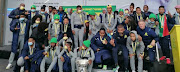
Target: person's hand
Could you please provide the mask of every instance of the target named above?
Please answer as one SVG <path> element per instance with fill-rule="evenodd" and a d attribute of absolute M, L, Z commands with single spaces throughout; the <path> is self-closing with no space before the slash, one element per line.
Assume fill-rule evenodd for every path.
<path fill-rule="evenodd" d="M 139 57 L 141 57 L 143 60 L 144 55 L 140 54 Z"/>
<path fill-rule="evenodd" d="M 168 10 L 168 15 L 172 18 L 173 17 L 169 11 Z"/>
<path fill-rule="evenodd" d="M 17 30 L 21 28 L 17 28 L 17 27 L 13 30 Z"/>
<path fill-rule="evenodd" d="M 81 51 L 82 47 L 81 45 L 79 48 L 79 51 Z"/>
<path fill-rule="evenodd" d="M 47 55 L 47 52 L 43 52 L 43 55 Z"/>
<path fill-rule="evenodd" d="M 142 38 L 139 34 L 138 36 L 138 40 L 141 41 L 142 41 Z"/>
<path fill-rule="evenodd" d="M 59 42 L 58 43 L 57 41 L 56 46 L 59 46 Z"/>
<path fill-rule="evenodd" d="M 19 15 L 16 15 L 15 18 L 19 18 Z"/>
<path fill-rule="evenodd" d="M 89 32 L 90 36 L 92 33 L 92 31 L 90 29 Z"/>
<path fill-rule="evenodd" d="M 91 60 L 88 61 L 90 66 L 92 64 L 92 60 Z"/>
<path fill-rule="evenodd" d="M 110 30 L 110 33 L 113 33 L 113 30 Z"/>
<path fill-rule="evenodd" d="M 154 23 L 157 25 L 159 25 L 159 22 L 157 21 Z"/>
<path fill-rule="evenodd" d="M 114 46 L 115 46 L 114 39 L 111 39 L 110 42 L 111 45 Z"/>
<path fill-rule="evenodd" d="M 48 19 L 51 21 L 52 19 L 53 18 Z"/>
<path fill-rule="evenodd" d="M 63 63 L 65 61 L 64 58 L 64 57 L 61 56 L 60 58 Z"/>
<path fill-rule="evenodd" d="M 101 50 L 99 49 L 98 47 L 97 52 Z"/>
<path fill-rule="evenodd" d="M 129 54 L 130 58 L 133 58 L 131 57 L 135 55 L 133 54 Z"/>
<path fill-rule="evenodd" d="M 48 36 L 48 40 L 52 39 L 51 38 L 51 36 Z"/>
<path fill-rule="evenodd" d="M 150 45 L 155 46 L 156 42 L 155 44 L 155 40 L 152 40 Z"/>
<path fill-rule="evenodd" d="M 30 58 L 28 57 L 27 55 L 24 59 L 26 60 Z"/>
<path fill-rule="evenodd" d="M 75 31 L 73 29 L 72 31 L 73 35 L 75 35 Z"/>
<path fill-rule="evenodd" d="M 43 50 L 45 47 L 44 43 L 42 46 Z"/>
<path fill-rule="evenodd" d="M 27 70 L 25 70 L 25 72 L 30 72 Z"/>
<path fill-rule="evenodd" d="M 29 14 L 27 10 L 25 13 L 25 15 L 28 15 Z"/>

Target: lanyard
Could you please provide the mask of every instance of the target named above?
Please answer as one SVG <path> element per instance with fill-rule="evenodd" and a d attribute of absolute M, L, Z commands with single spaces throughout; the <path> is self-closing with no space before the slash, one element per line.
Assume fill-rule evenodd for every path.
<path fill-rule="evenodd" d="M 100 39 L 103 43 L 102 37 L 100 35 Z"/>
<path fill-rule="evenodd" d="M 24 34 L 24 30 L 26 25 L 26 23 L 22 24 L 22 22 L 20 26 L 21 28 L 21 34 Z"/>
<path fill-rule="evenodd" d="M 64 25 L 64 32 L 68 32 L 67 31 L 68 24 Z"/>
<path fill-rule="evenodd" d="M 85 50 L 82 50 L 82 52 L 81 57 L 85 57 L 88 51 L 86 50 L 83 56 L 83 51 Z"/>
<path fill-rule="evenodd" d="M 97 21 L 97 19 L 95 15 L 95 20 L 92 20 L 93 29 L 95 29 L 95 21 Z"/>
<path fill-rule="evenodd" d="M 79 14 L 81 20 L 81 24 L 83 24 L 82 16 L 83 15 Z"/>
<path fill-rule="evenodd" d="M 160 19 L 161 27 L 164 26 L 164 15 L 162 16 L 159 15 Z"/>
<path fill-rule="evenodd" d="M 56 48 L 54 51 L 51 49 L 52 60 L 53 60 L 56 52 Z"/>
<path fill-rule="evenodd" d="M 35 11 L 34 14 L 32 11 L 31 13 L 31 17 L 32 19 L 35 15 Z"/>
<path fill-rule="evenodd" d="M 109 26 L 111 26 L 111 20 L 113 16 L 111 12 L 110 16 L 108 13 L 107 16 L 108 14 L 108 18 Z"/>
<path fill-rule="evenodd" d="M 30 51 L 30 55 L 34 54 L 33 53 L 33 48 L 31 48 Z"/>
<path fill-rule="evenodd" d="M 120 22 L 121 24 L 124 18 L 124 16 L 120 16 Z"/>
<path fill-rule="evenodd" d="M 57 32 L 58 26 L 57 25 L 59 24 L 54 24 L 55 28 L 55 37 L 57 37 Z"/>
<path fill-rule="evenodd" d="M 137 20 L 140 21 L 138 20 L 143 19 L 141 13 L 139 16 L 137 13 Z M 140 19 L 139 17 L 140 15 Z"/>
<path fill-rule="evenodd" d="M 180 25 L 180 17 L 179 19 L 180 16 L 178 16 L 178 19 Z"/>
<path fill-rule="evenodd" d="M 136 49 L 136 41 L 134 46 L 134 43 L 132 42 L 133 53 L 135 53 Z"/>

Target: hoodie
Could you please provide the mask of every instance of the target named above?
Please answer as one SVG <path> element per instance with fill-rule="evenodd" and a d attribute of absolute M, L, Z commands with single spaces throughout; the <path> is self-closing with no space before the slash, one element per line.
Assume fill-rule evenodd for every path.
<path fill-rule="evenodd" d="M 126 45 L 129 51 L 129 54 L 133 54 L 134 53 L 133 50 L 132 46 L 132 42 L 135 43 L 136 43 L 136 50 L 140 50 L 140 53 L 143 53 L 144 51 L 145 46 L 144 45 L 143 41 L 139 41 L 138 39 L 138 35 L 136 31 L 132 30 L 134 31 L 129 32 L 132 33 L 134 33 L 136 37 L 136 40 L 133 42 L 130 37 L 130 35 L 127 39 L 127 41 Z"/>

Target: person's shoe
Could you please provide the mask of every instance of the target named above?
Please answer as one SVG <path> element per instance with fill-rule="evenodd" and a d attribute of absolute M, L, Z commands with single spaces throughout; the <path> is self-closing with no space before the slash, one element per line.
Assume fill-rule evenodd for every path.
<path fill-rule="evenodd" d="M 103 65 L 103 68 L 101 69 L 107 70 L 107 65 Z"/>
<path fill-rule="evenodd" d="M 126 67 L 125 72 L 129 72 L 129 71 Z"/>
<path fill-rule="evenodd" d="M 171 63 L 170 58 L 166 58 L 166 63 L 169 64 Z"/>
<path fill-rule="evenodd" d="M 24 72 L 24 67 L 25 66 L 21 67 L 20 72 Z"/>
<path fill-rule="evenodd" d="M 167 57 L 163 56 L 159 59 L 161 60 L 165 60 L 165 58 Z"/>
<path fill-rule="evenodd" d="M 143 72 L 149 72 L 147 70 L 143 70 Z"/>
<path fill-rule="evenodd" d="M 132 72 L 136 72 L 134 69 Z"/>
<path fill-rule="evenodd" d="M 8 64 L 6 68 L 6 69 L 10 69 L 12 66 L 12 64 Z"/>

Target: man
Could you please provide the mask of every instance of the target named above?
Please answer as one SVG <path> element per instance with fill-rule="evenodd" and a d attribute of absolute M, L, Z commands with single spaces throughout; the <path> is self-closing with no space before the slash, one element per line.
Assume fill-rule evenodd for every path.
<path fill-rule="evenodd" d="M 26 11 L 25 8 L 25 4 L 23 3 L 21 3 L 19 7 L 15 9 L 10 13 L 8 17 L 12 19 L 12 20 L 10 24 L 11 25 L 15 19 L 19 19 L 21 13 L 24 13 Z"/>
<path fill-rule="evenodd" d="M 20 66 L 21 66 L 21 68 L 20 72 L 25 72 L 23 71 L 28 72 L 33 72 L 37 71 L 39 67 L 37 67 L 39 66 L 35 64 L 38 64 L 36 62 L 38 57 L 37 56 L 38 53 L 41 53 L 37 51 L 41 50 L 40 49 L 38 44 L 36 43 L 35 42 L 34 38 L 32 37 L 31 36 L 28 40 L 28 42 L 26 42 L 22 51 L 22 53 L 19 58 L 17 62 L 17 65 Z"/>
<path fill-rule="evenodd" d="M 91 44 L 90 40 L 87 40 L 83 42 L 83 45 L 79 47 L 78 51 L 77 51 L 77 58 L 76 58 L 76 61 L 81 60 L 81 59 L 87 59 L 88 60 L 88 67 L 87 68 L 88 68 L 88 72 L 92 72 L 93 62 L 95 58 L 94 52 L 90 46 Z M 78 66 L 78 64 L 76 63 L 76 66 Z M 77 68 L 79 68 L 77 67 Z"/>
<path fill-rule="evenodd" d="M 91 38 L 95 35 L 97 35 L 95 34 L 99 31 L 100 25 L 100 19 L 98 15 L 96 15 L 94 10 L 93 9 L 89 11 L 89 17 L 90 15 L 89 22 L 89 33 L 90 35 L 88 39 L 91 40 Z"/>
<path fill-rule="evenodd" d="M 148 5 L 144 5 L 143 9 L 144 11 L 145 19 L 147 19 L 152 12 L 148 11 L 149 9 Z"/>
<path fill-rule="evenodd" d="M 71 16 L 71 24 L 72 32 L 74 35 L 75 47 L 79 47 L 78 46 L 79 43 L 81 47 L 82 46 L 84 33 L 85 26 L 84 21 L 88 19 L 87 18 L 86 12 L 85 14 L 82 10 L 82 8 L 79 4 L 76 8 L 77 8 L 77 12 L 76 10 Z"/>
<path fill-rule="evenodd" d="M 137 25 L 139 23 L 137 22 L 141 19 L 144 19 L 145 21 L 145 16 L 143 12 L 142 12 L 140 7 L 137 7 L 136 9 L 136 13 L 134 13 L 133 17 L 136 22 Z"/>
<path fill-rule="evenodd" d="M 48 13 L 44 12 L 46 11 L 45 8 L 46 10 L 46 5 L 43 5 L 41 8 L 40 13 L 39 13 L 42 17 L 42 22 L 46 22 L 49 23 L 49 22 L 48 19 L 49 21 L 48 17 Z"/>
<path fill-rule="evenodd" d="M 119 13 L 117 17 L 118 23 L 118 25 L 122 23 L 123 22 L 125 18 L 124 14 L 124 10 L 123 9 L 119 9 Z"/>
<path fill-rule="evenodd" d="M 157 18 L 159 22 L 159 34 L 158 34 L 160 38 L 159 42 L 162 50 L 163 56 L 159 59 L 162 60 L 166 59 L 166 63 L 169 64 L 171 63 L 170 58 L 170 48 L 169 50 L 170 46 L 169 48 L 170 37 L 169 32 L 173 26 L 172 23 L 173 25 L 173 17 L 172 19 L 169 15 L 165 14 L 165 11 L 164 6 L 160 6 L 159 9 L 159 13 L 157 14 Z"/>
<path fill-rule="evenodd" d="M 105 17 L 106 11 L 107 13 L 106 8 L 103 8 L 103 10 L 101 14 L 99 16 L 101 20 L 101 23 L 103 23 L 103 22 L 102 18 Z"/>
<path fill-rule="evenodd" d="M 24 13 L 21 13 L 20 16 L 19 20 L 17 19 L 14 21 L 13 22 L 10 27 L 10 29 L 13 33 L 13 37 L 12 44 L 11 53 L 9 59 L 9 63 L 7 67 L 6 68 L 6 69 L 10 69 L 12 67 L 12 63 L 14 60 L 15 54 L 16 54 L 18 49 L 17 49 L 19 45 L 19 54 L 21 54 L 21 52 L 24 46 L 24 41 L 25 43 L 28 39 L 29 37 L 29 27 L 30 23 L 26 18 Z"/>
<path fill-rule="evenodd" d="M 67 11 L 67 17 L 70 19 L 68 20 L 71 21 L 71 17 L 72 13 L 73 13 L 72 8 L 68 8 Z M 70 23 L 71 23 L 72 22 L 70 22 Z"/>
<path fill-rule="evenodd" d="M 60 17 L 57 13 L 55 16 L 54 14 L 54 23 L 53 21 L 50 25 L 49 23 L 48 32 L 48 38 L 49 40 L 54 37 L 58 38 L 58 36 L 60 32 L 60 27 L 61 23 L 59 21 Z"/>
<path fill-rule="evenodd" d="M 177 25 L 180 25 L 180 5 L 178 5 L 175 7 L 176 11 L 176 12 L 173 17 L 175 21 L 176 26 Z"/>
<path fill-rule="evenodd" d="M 32 20 L 32 19 L 34 16 L 40 14 L 36 11 L 36 7 L 37 6 L 33 5 L 32 4 L 31 9 L 28 13 L 29 13 L 28 16 L 28 20 Z"/>
<path fill-rule="evenodd" d="M 150 63 L 146 63 L 145 61 L 144 66 L 144 68 L 149 70 L 147 71 L 149 72 L 154 72 L 154 68 L 153 70 L 155 59 L 155 55 L 156 51 L 154 50 L 156 50 L 155 46 L 157 41 L 158 41 L 158 37 L 155 32 L 155 31 L 148 27 L 146 27 L 146 24 L 144 20 L 141 20 L 138 22 L 139 26 L 137 29 L 137 33 L 142 37 L 143 42 L 145 46 L 145 51 L 144 49 L 145 55 L 145 59 L 148 55 Z"/>
<path fill-rule="evenodd" d="M 107 33 L 112 35 L 114 30 L 115 30 L 115 28 L 117 24 L 117 15 L 114 15 L 113 10 L 112 12 L 112 7 L 113 6 L 109 5 L 107 7 L 107 13 L 106 13 L 104 18 L 103 19 L 104 23 L 105 21 L 104 26 L 105 28 Z"/>
<path fill-rule="evenodd" d="M 59 22 L 63 23 L 63 20 L 66 16 L 67 18 L 67 15 L 65 11 L 64 13 L 63 6 L 59 6 L 59 10 L 58 15 L 59 13 L 60 18 Z"/>
<path fill-rule="evenodd" d="M 129 31 L 124 29 L 124 26 L 122 25 L 118 25 L 117 28 L 116 32 L 113 34 L 113 39 L 111 39 L 110 43 L 115 44 L 115 45 L 112 50 L 112 53 L 115 64 L 116 66 L 120 65 L 118 63 L 118 55 L 120 55 L 120 51 L 122 51 L 124 60 L 124 67 L 123 67 L 125 70 L 125 72 L 128 72 L 128 67 L 129 63 L 128 58 L 128 50 L 126 46 L 127 37 L 129 36 Z"/>

